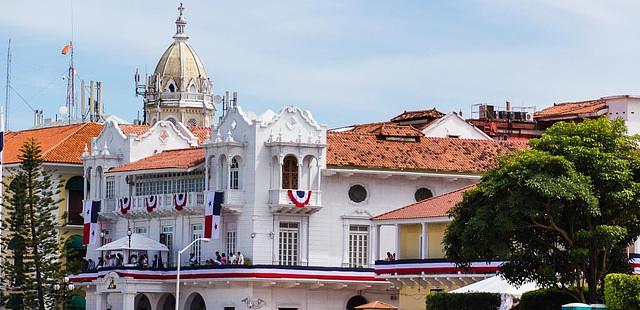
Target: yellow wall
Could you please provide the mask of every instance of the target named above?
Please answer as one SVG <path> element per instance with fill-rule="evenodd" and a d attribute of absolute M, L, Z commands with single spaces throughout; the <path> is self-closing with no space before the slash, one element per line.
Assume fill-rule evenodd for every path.
<path fill-rule="evenodd" d="M 403 224 L 399 225 L 400 233 L 400 248 L 399 259 L 420 259 L 420 250 L 421 246 L 420 242 L 421 230 L 421 224 Z"/>
<path fill-rule="evenodd" d="M 402 310 L 425 310 L 425 306 L 426 302 L 425 298 L 432 288 L 438 288 L 443 289 L 448 292 L 449 291 L 454 290 L 460 287 L 459 285 L 453 285 L 449 287 L 445 287 L 436 285 L 428 285 L 424 286 L 416 286 L 410 287 L 404 286 L 400 289 L 399 300 L 399 308 Z"/>
<path fill-rule="evenodd" d="M 428 226 L 428 258 L 444 258 L 442 243 L 443 238 L 446 227 L 448 223 L 429 223 Z"/>

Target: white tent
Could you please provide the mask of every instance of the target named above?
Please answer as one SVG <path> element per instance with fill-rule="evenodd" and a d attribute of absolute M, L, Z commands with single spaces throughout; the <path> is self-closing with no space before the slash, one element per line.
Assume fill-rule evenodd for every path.
<path fill-rule="evenodd" d="M 118 251 L 122 250 L 155 251 L 169 251 L 167 247 L 161 243 L 154 240 L 146 237 L 139 234 L 132 234 L 130 239 L 126 236 L 104 245 L 96 249 L 96 251 Z"/>
<path fill-rule="evenodd" d="M 460 293 L 481 292 L 505 294 L 511 295 L 518 298 L 524 293 L 530 291 L 535 290 L 539 288 L 535 283 L 531 282 L 526 283 L 520 286 L 521 287 L 516 287 L 507 282 L 505 279 L 497 275 L 469 285 L 459 288 L 450 292 L 455 293 Z"/>

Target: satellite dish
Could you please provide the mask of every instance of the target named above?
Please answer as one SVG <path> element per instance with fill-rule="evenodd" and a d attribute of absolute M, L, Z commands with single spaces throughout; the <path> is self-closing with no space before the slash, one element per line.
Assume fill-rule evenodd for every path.
<path fill-rule="evenodd" d="M 61 115 L 67 115 L 68 113 L 68 108 L 66 106 L 62 106 L 58 109 L 58 113 Z"/>
<path fill-rule="evenodd" d="M 215 95 L 214 98 L 213 97 L 215 103 L 218 104 L 222 102 L 222 97 L 219 95 Z"/>

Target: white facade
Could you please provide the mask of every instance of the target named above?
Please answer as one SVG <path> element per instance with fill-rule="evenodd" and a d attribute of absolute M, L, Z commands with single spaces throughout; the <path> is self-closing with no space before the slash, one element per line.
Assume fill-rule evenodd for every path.
<path fill-rule="evenodd" d="M 475 126 L 467 122 L 460 116 L 456 113 L 452 112 L 443 117 L 438 119 L 422 130 L 425 136 L 432 137 L 452 138 L 473 139 L 478 139 L 491 140 L 492 138 Z"/>

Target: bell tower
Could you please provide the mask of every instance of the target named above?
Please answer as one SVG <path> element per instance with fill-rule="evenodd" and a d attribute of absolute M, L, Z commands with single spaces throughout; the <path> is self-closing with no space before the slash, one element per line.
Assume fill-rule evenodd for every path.
<path fill-rule="evenodd" d="M 175 22 L 176 32 L 173 38 L 174 40 L 162 55 L 153 73 L 145 78 L 145 84 L 140 84 L 140 75 L 137 70 L 135 74 L 136 90 L 136 95 L 143 96 L 144 108 L 144 116 L 143 123 L 151 125 L 160 120 L 168 120 L 172 122 L 181 122 L 188 126 L 211 126 L 215 110 L 213 103 L 213 83 L 207 76 L 204 66 L 195 51 L 186 41 L 190 38 L 185 32 L 186 20 L 183 14 L 184 9 L 182 2 L 178 8 L 179 14 Z"/>

